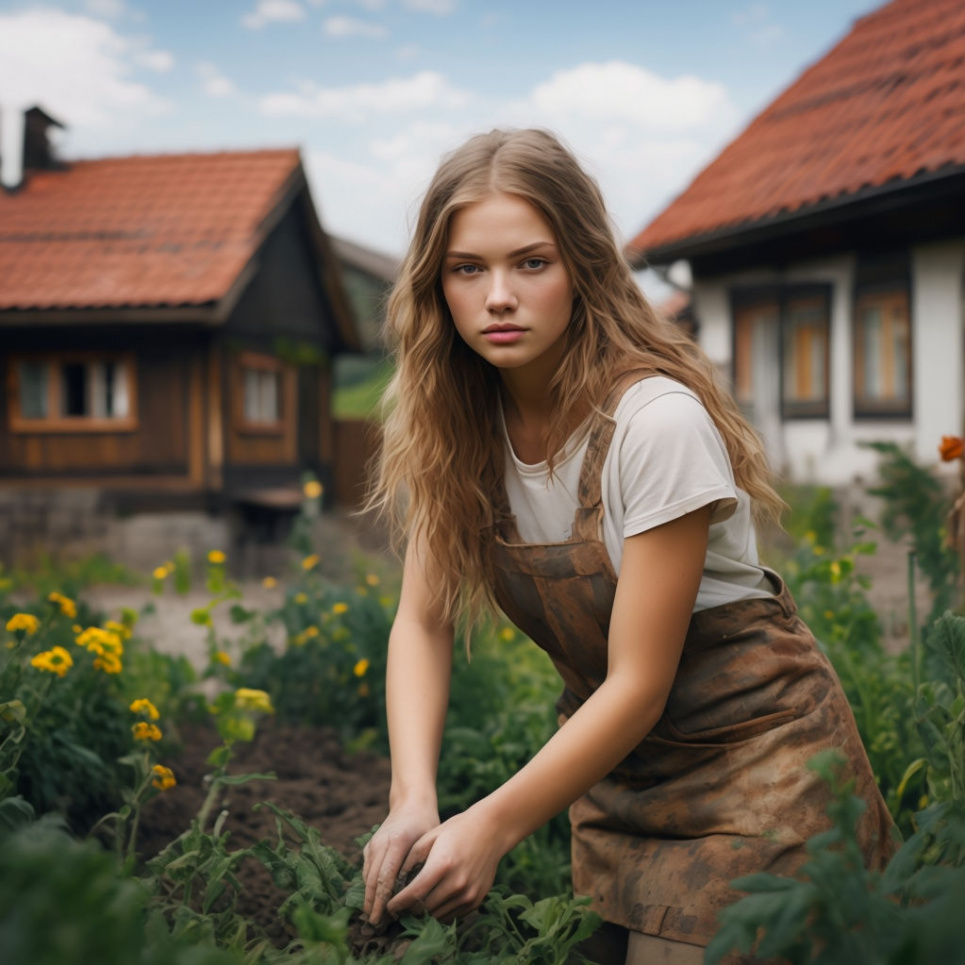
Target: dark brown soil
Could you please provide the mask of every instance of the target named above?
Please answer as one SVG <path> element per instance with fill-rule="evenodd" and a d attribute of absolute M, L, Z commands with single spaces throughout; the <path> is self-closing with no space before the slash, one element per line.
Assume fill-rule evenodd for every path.
<path fill-rule="evenodd" d="M 276 818 L 269 808 L 252 809 L 259 802 L 270 801 L 318 829 L 322 841 L 356 864 L 362 861 L 356 840 L 384 818 L 387 805 L 390 773 L 388 760 L 372 753 L 346 754 L 333 730 L 270 724 L 261 726 L 253 742 L 235 744 L 229 771 L 233 775 L 274 772 L 277 780 L 259 780 L 227 788 L 211 814 L 211 824 L 224 806 L 229 812 L 222 829 L 230 832 L 229 850 L 243 849 L 263 839 L 277 841 Z M 206 758 L 221 741 L 212 729 L 197 727 L 184 730 L 182 751 L 163 762 L 172 768 L 179 784 L 148 802 L 143 811 L 137 849 L 145 861 L 157 853 L 187 829 L 201 807 L 206 793 L 202 780 L 212 769 Z M 287 922 L 281 921 L 275 911 L 287 895 L 275 887 L 267 870 L 255 859 L 246 859 L 237 873 L 244 890 L 238 897 L 237 911 L 264 929 L 277 945 L 284 945 L 294 934 Z"/>

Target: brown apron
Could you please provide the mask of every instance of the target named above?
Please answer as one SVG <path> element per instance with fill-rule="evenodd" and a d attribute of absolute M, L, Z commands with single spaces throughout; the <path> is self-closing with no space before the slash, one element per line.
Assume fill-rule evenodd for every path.
<path fill-rule="evenodd" d="M 891 818 L 879 793 L 850 708 L 835 673 L 802 620 L 781 578 L 771 573 L 775 597 L 735 602 L 694 613 L 665 711 L 651 732 L 615 769 L 571 806 L 573 891 L 590 897 L 603 919 L 630 929 L 671 940 L 706 945 L 718 929 L 717 911 L 741 897 L 728 882 L 757 870 L 790 876 L 806 860 L 805 839 L 827 828 L 828 788 L 805 764 L 817 752 L 835 747 L 847 757 L 857 793 L 868 803 L 858 831 L 868 865 L 881 868 L 892 851 Z M 613 418 L 597 418 L 581 472 L 578 509 L 569 541 L 555 544 L 522 544 L 504 490 L 499 494 L 493 555 L 496 600 L 510 619 L 548 653 L 566 685 L 557 707 L 563 723 L 606 678 L 607 636 L 617 580 L 600 532 L 603 515 L 601 472 L 614 427 Z M 617 386 L 603 409 L 610 416 L 627 384 Z"/>

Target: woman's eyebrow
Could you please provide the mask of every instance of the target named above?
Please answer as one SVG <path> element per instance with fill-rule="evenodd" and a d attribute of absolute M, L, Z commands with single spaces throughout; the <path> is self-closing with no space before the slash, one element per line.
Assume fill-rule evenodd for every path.
<path fill-rule="evenodd" d="M 537 241 L 513 250 L 508 253 L 508 257 L 512 258 L 520 256 L 542 248 L 555 248 L 555 244 L 550 241 Z M 446 253 L 446 258 L 455 259 L 465 259 L 469 260 L 482 258 L 476 253 L 452 250 Z"/>

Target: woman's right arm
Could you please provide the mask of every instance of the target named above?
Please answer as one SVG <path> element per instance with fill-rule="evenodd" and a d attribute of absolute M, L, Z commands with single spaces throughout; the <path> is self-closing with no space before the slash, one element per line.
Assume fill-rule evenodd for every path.
<path fill-rule="evenodd" d="M 386 685 L 386 699 L 392 773 L 388 816 L 364 849 L 365 912 L 371 921 L 378 922 L 394 889 L 397 875 L 413 843 L 439 823 L 436 789 L 436 773 L 449 696 L 453 640 L 453 630 L 432 590 L 431 568 L 413 540 L 406 553 L 399 607 L 389 638 Z"/>

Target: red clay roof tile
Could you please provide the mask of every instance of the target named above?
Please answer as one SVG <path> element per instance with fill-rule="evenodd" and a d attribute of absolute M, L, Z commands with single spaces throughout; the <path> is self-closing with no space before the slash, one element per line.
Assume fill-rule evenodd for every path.
<path fill-rule="evenodd" d="M 186 306 L 215 302 L 226 294 L 260 244 L 260 227 L 279 202 L 289 180 L 301 163 L 297 149 L 243 152 L 125 157 L 72 163 L 67 170 L 32 172 L 21 190 L 12 194 L 0 191 L 0 310 Z"/>
<path fill-rule="evenodd" d="M 646 252 L 690 238 L 795 211 L 819 202 L 950 166 L 965 165 L 965 4 L 960 0 L 896 0 L 857 21 L 849 34 L 818 62 L 807 69 L 696 177 L 686 190 L 632 240 L 630 249 Z"/>

